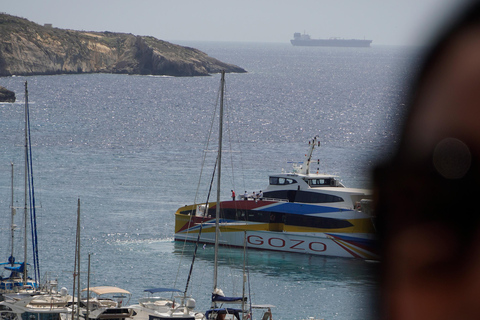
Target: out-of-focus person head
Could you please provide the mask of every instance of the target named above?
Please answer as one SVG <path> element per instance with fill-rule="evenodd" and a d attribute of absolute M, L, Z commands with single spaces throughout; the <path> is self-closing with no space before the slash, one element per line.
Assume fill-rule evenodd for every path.
<path fill-rule="evenodd" d="M 427 54 L 414 81 L 410 84 L 411 94 L 407 101 L 408 113 L 401 129 L 401 139 L 393 157 L 375 170 L 374 177 L 375 210 L 378 221 L 382 271 L 380 286 L 380 303 L 382 319 L 436 319 L 480 319 L 480 2 L 470 4 L 454 23 L 449 26 Z"/>

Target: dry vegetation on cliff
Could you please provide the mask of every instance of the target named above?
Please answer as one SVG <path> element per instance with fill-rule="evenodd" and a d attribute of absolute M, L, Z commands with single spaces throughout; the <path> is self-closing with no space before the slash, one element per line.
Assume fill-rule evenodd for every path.
<path fill-rule="evenodd" d="M 151 37 L 137 36 L 130 34 L 106 32 L 91 32 L 68 30 L 42 26 L 25 19 L 5 14 L 0 14 L 0 76 L 82 73 L 114 73 L 182 76 L 204 76 L 224 70 L 228 72 L 247 72 L 236 65 L 224 63 L 196 49 L 177 45 Z"/>

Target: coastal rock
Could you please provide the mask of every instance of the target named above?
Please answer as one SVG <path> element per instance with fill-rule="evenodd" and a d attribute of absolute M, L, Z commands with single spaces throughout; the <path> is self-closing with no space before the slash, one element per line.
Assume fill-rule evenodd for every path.
<path fill-rule="evenodd" d="M 0 14 L 0 76 L 23 75 L 37 75 L 91 73 L 110 73 L 177 76 L 204 76 L 224 70 L 228 73 L 233 72 L 240 73 L 247 72 L 238 66 L 222 62 L 197 49 L 177 45 L 148 36 L 138 36 L 131 34 L 107 32 L 91 32 L 68 30 L 39 25 L 25 19 L 5 14 Z"/>
<path fill-rule="evenodd" d="M 9 90 L 5 88 L 0 86 L 0 102 L 14 102 L 16 101 L 16 97 L 14 92 Z"/>

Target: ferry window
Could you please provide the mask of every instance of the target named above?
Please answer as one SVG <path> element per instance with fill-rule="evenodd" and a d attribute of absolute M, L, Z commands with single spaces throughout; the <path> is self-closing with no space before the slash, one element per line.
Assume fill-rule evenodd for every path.
<path fill-rule="evenodd" d="M 277 177 L 270 177 L 269 180 L 270 185 L 278 185 L 279 183 L 278 179 L 279 181 L 279 178 Z"/>
<path fill-rule="evenodd" d="M 246 214 L 245 210 L 237 210 L 236 213 L 236 220 L 245 221 L 246 219 Z"/>
<path fill-rule="evenodd" d="M 338 202 L 342 202 L 345 200 L 344 199 L 338 196 L 327 194 L 322 193 L 312 192 L 297 191 L 295 200 L 296 202 L 313 203 L 325 203 Z"/>
<path fill-rule="evenodd" d="M 287 191 L 285 190 L 278 190 L 280 191 L 275 191 L 265 192 L 264 195 L 265 198 L 284 199 L 287 199 Z"/>
<path fill-rule="evenodd" d="M 318 228 L 327 229 L 334 229 L 347 228 L 353 226 L 348 220 L 344 220 L 328 218 L 311 216 L 305 215 L 291 214 L 287 214 L 285 223 L 289 225 L 296 226 L 301 226 Z"/>
<path fill-rule="evenodd" d="M 221 209 L 220 216 L 221 218 L 229 220 L 235 220 L 237 217 L 237 211 L 234 209 L 223 209 L 222 211 Z M 215 212 L 213 216 L 212 214 L 212 217 L 215 217 L 215 213 L 216 214 Z"/>
<path fill-rule="evenodd" d="M 279 180 L 279 184 L 287 185 L 288 184 L 292 184 L 296 183 L 296 181 L 292 179 L 286 178 L 280 178 Z"/>
<path fill-rule="evenodd" d="M 293 184 L 297 183 L 297 181 L 293 179 L 289 178 L 275 177 L 270 177 L 269 180 L 270 185 L 284 185 Z"/>
<path fill-rule="evenodd" d="M 248 213 L 248 217 L 247 221 L 254 222 L 269 222 L 270 213 L 268 212 L 260 211 L 248 210 L 247 213 Z"/>
<path fill-rule="evenodd" d="M 328 186 L 333 185 L 332 182 L 334 181 L 331 179 L 312 179 L 308 181 L 311 186 Z"/>

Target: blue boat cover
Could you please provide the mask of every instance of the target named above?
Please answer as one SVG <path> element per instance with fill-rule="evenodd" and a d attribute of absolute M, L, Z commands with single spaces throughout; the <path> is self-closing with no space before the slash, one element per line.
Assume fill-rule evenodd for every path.
<path fill-rule="evenodd" d="M 216 294 L 212 294 L 212 302 L 236 302 L 247 301 L 247 297 L 227 297 Z"/>
<path fill-rule="evenodd" d="M 183 291 L 173 288 L 154 288 L 150 289 L 145 289 L 144 292 L 148 292 L 152 294 L 154 293 L 163 292 L 181 292 Z"/>
<path fill-rule="evenodd" d="M 8 270 L 12 270 L 10 271 L 16 272 L 23 273 L 25 269 L 24 268 L 24 263 L 19 264 L 21 265 L 15 266 L 5 266 L 4 268 Z"/>

